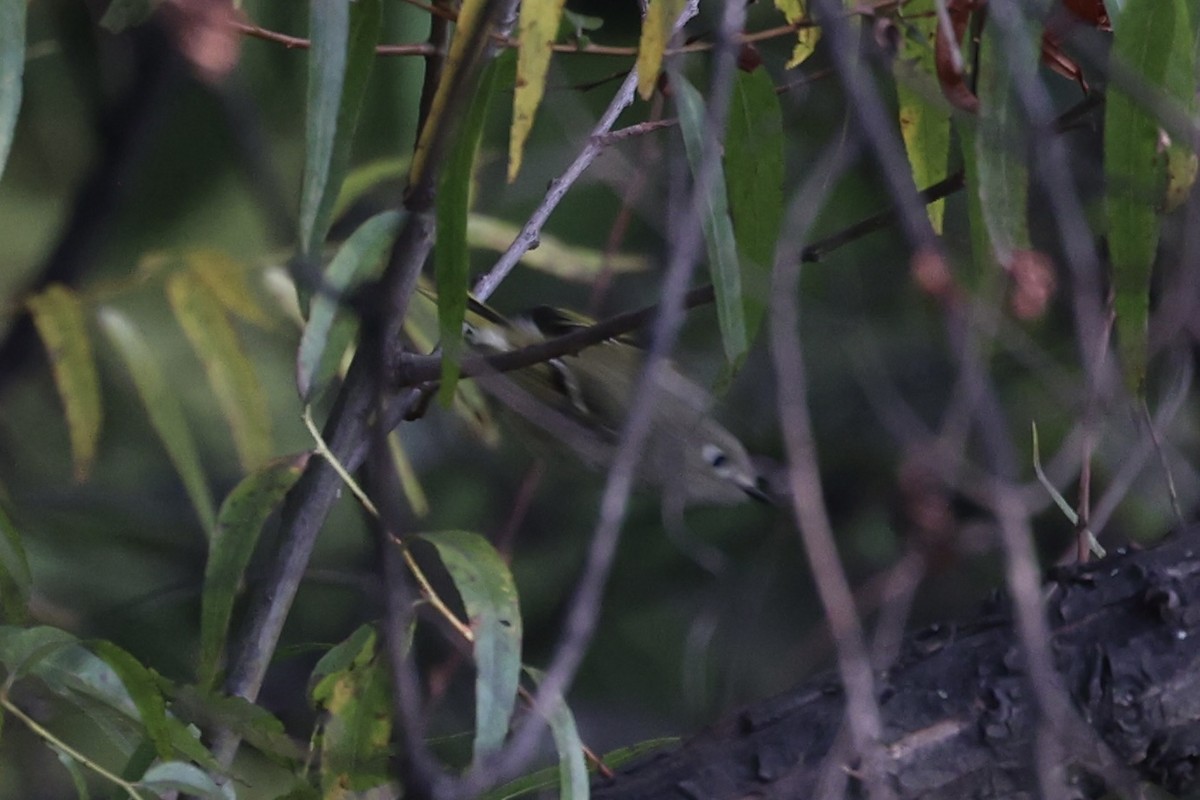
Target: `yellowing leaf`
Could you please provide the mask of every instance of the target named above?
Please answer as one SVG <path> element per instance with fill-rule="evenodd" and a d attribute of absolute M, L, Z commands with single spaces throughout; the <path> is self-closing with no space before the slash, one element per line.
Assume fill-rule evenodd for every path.
<path fill-rule="evenodd" d="M 603 271 L 622 273 L 645 271 L 649 265 L 645 256 L 629 253 L 617 253 L 607 254 L 598 250 L 571 245 L 549 234 L 541 234 L 537 248 L 525 251 L 520 260 L 526 266 L 567 281 L 591 282 Z M 470 246 L 504 253 L 521 231 L 518 226 L 490 216 L 472 214 L 468 216 L 467 239 Z"/>
<path fill-rule="evenodd" d="M 247 322 L 260 327 L 268 327 L 271 323 L 269 315 L 259 303 L 247 279 L 248 268 L 225 253 L 217 250 L 198 249 L 182 253 L 182 259 L 191 271 L 209 290 L 225 309 Z"/>
<path fill-rule="evenodd" d="M 797 41 L 791 57 L 786 64 L 784 68 L 791 69 L 800 65 L 812 55 L 820 38 L 820 28 L 813 26 L 800 28 L 797 32 Z M 775 7 L 783 12 L 790 25 L 808 19 L 808 13 L 805 0 L 775 0 Z"/>
<path fill-rule="evenodd" d="M 53 284 L 41 293 L 30 298 L 27 304 L 38 332 L 49 354 L 56 387 L 64 406 L 73 456 L 75 476 L 78 481 L 86 480 L 94 459 L 101 426 L 102 410 L 98 379 L 83 307 L 77 294 L 61 284 Z"/>
<path fill-rule="evenodd" d="M 900 128 L 916 184 L 921 189 L 946 178 L 950 141 L 950 111 L 934 84 L 935 66 L 934 47 L 938 29 L 933 0 L 915 0 L 903 8 L 903 31 L 898 58 L 894 62 Z M 939 200 L 927 206 L 927 212 L 935 232 L 941 235 L 946 201 Z"/>
<path fill-rule="evenodd" d="M 271 421 L 265 396 L 254 367 L 246 355 L 228 318 L 219 302 L 209 289 L 189 272 L 181 272 L 173 275 L 167 284 L 167 292 L 173 310 L 193 348 L 202 362 L 210 384 L 231 430 L 242 467 L 248 470 L 256 468 L 266 460 L 271 450 Z"/>
<path fill-rule="evenodd" d="M 421 184 L 427 165 L 429 150 L 434 136 L 444 135 L 445 127 L 443 119 L 451 87 L 455 85 L 464 69 L 471 63 L 472 57 L 469 47 L 474 40 L 483 39 L 475 35 L 477 26 L 486 20 L 481 13 L 487 0 L 463 0 L 444 69 L 431 103 L 429 112 L 414 149 L 409 182 L 413 186 Z"/>
<path fill-rule="evenodd" d="M 686 5 L 686 0 L 650 0 L 643 24 L 639 45 L 636 67 L 638 71 L 638 92 L 642 98 L 648 100 L 653 92 L 661 70 L 664 53 L 673 31 L 675 23 Z"/>
<path fill-rule="evenodd" d="M 552 47 L 559 25 L 565 0 L 525 0 L 521 4 L 519 27 L 519 47 L 513 109 L 513 120 L 510 138 L 508 181 L 514 180 L 521 166 L 524 147 L 538 107 L 544 95 L 545 81 L 552 52 Z"/>

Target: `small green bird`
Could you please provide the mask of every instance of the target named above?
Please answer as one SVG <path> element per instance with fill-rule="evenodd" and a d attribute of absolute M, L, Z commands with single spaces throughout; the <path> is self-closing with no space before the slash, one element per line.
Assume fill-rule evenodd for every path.
<path fill-rule="evenodd" d="M 484 381 L 485 387 L 519 414 L 560 440 L 591 468 L 604 469 L 611 463 L 643 358 L 642 350 L 619 338 L 505 374 L 511 390 L 513 383 L 523 391 L 524 403 L 496 376 Z M 685 505 L 731 505 L 751 498 L 769 503 L 768 482 L 738 438 L 711 416 L 711 394 L 668 365 L 655 398 L 652 430 L 644 444 L 637 476 L 640 482 L 661 488 L 667 498 L 681 499 Z M 577 315 L 543 305 L 509 321 L 481 304 L 470 305 L 463 337 L 470 348 L 484 354 L 507 352 L 568 333 L 592 322 Z"/>

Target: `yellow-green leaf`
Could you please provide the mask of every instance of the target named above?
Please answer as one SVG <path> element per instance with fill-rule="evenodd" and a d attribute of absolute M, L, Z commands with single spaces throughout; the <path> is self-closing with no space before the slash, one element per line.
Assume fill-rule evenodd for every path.
<path fill-rule="evenodd" d="M 178 272 L 169 279 L 166 287 L 171 306 L 185 334 L 203 365 L 210 384 L 231 430 L 241 464 L 245 470 L 255 469 L 268 458 L 272 450 L 271 421 L 266 398 L 255 368 L 247 356 L 220 302 L 208 288 L 190 272 Z"/>
<path fill-rule="evenodd" d="M 6 621 L 13 624 L 24 624 L 28 618 L 28 602 L 32 578 L 27 556 L 20 533 L 7 515 L 4 509 L 0 506 L 0 608 Z"/>
<path fill-rule="evenodd" d="M 388 436 L 389 451 L 403 492 L 413 513 L 418 517 L 423 518 L 429 514 L 430 508 L 428 500 L 419 478 L 409 458 L 397 431 L 392 431 Z"/>
<path fill-rule="evenodd" d="M 785 65 L 785 69 L 791 69 L 800 65 L 812 55 L 820 38 L 820 28 L 813 26 L 798 28 L 797 35 L 797 40 L 791 57 Z M 790 24 L 794 24 L 808 19 L 808 12 L 805 0 L 775 0 L 775 7 L 783 13 Z"/>
<path fill-rule="evenodd" d="M 525 143 L 544 94 L 545 82 L 552 52 L 552 46 L 558 30 L 565 0 L 522 0 L 519 23 L 519 47 L 509 154 L 508 181 L 513 182 L 520 169 Z"/>
<path fill-rule="evenodd" d="M 445 114 L 451 88 L 461 79 L 461 75 L 475 58 L 470 45 L 483 46 L 482 36 L 475 36 L 478 25 L 485 24 L 486 20 L 482 12 L 487 0 L 463 0 L 458 13 L 457 23 L 451 42 L 444 69 L 430 105 L 430 109 L 414 149 L 409 181 L 410 185 L 419 185 L 423 181 L 433 137 L 445 135 Z"/>
<path fill-rule="evenodd" d="M 211 535 L 215 525 L 215 515 L 212 496 L 206 481 L 195 442 L 189 429 L 178 397 L 171 389 L 143 335 L 126 316 L 112 308 L 102 308 L 98 314 L 101 327 L 132 375 L 137 392 L 148 413 L 149 419 L 183 482 L 186 490 L 207 535 Z"/>
<path fill-rule="evenodd" d="M 181 257 L 186 266 L 208 289 L 217 300 L 230 312 L 246 322 L 265 328 L 271 325 L 270 316 L 261 304 L 247 277 L 250 268 L 221 251 L 208 249 L 196 249 L 183 252 Z"/>
<path fill-rule="evenodd" d="M 900 128 L 917 187 L 924 188 L 944 179 L 947 174 L 951 118 L 950 109 L 938 90 L 935 77 L 935 46 L 938 29 L 934 0 L 914 0 L 901 8 L 902 34 L 899 53 L 894 62 Z M 945 200 L 939 200 L 927 206 L 927 214 L 936 233 L 942 234 Z"/>
<path fill-rule="evenodd" d="M 81 481 L 87 478 L 94 460 L 102 421 L 102 409 L 98 377 L 84 310 L 77 293 L 60 284 L 54 284 L 28 300 L 27 304 L 38 332 L 49 354 L 56 387 L 64 406 L 73 456 L 75 477 Z"/>
<path fill-rule="evenodd" d="M 636 67 L 638 71 L 638 91 L 641 97 L 648 100 L 653 93 L 660 72 L 665 51 L 673 32 L 675 24 L 687 4 L 686 0 L 649 0 L 640 38 Z"/>
<path fill-rule="evenodd" d="M 520 259 L 524 265 L 563 280 L 589 283 L 603 272 L 620 273 L 638 272 L 646 270 L 650 264 L 645 256 L 621 252 L 610 254 L 594 249 L 571 245 L 552 235 L 543 233 L 539 238 L 537 247 L 526 251 Z M 469 214 L 467 228 L 467 238 L 469 246 L 501 252 L 507 250 L 519 233 L 520 227 L 503 220 L 478 214 Z"/>

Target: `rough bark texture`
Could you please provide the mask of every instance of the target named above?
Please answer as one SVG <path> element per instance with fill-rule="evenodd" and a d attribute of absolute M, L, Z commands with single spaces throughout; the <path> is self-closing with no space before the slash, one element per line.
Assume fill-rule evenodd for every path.
<path fill-rule="evenodd" d="M 1192 527 L 1150 551 L 1118 553 L 1102 561 L 1051 574 L 1046 606 L 1053 628 L 1056 668 L 1081 717 L 1134 777 L 1178 793 L 1196 788 L 1200 749 L 1200 527 Z M 966 624 L 933 627 L 909 638 L 897 663 L 877 678 L 893 787 L 899 798 L 1012 798 L 1037 796 L 1033 754 L 1040 727 L 1029 685 L 1021 669 L 1020 646 L 1009 619 L 1000 615 Z M 840 729 L 844 698 L 835 678 L 827 677 L 743 710 L 670 751 L 656 754 L 593 786 L 596 798 L 679 798 L 812 797 Z M 1081 763 L 1067 765 L 1073 797 L 1099 797 L 1108 786 L 1103 778 Z M 1087 749 L 1066 745 L 1066 759 L 1088 759 Z"/>

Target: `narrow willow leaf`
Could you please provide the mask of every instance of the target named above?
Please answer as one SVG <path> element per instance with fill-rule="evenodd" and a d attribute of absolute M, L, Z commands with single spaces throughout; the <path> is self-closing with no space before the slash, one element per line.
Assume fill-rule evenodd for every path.
<path fill-rule="evenodd" d="M 1028 221 L 1028 181 L 1026 123 L 1017 97 L 1003 33 L 994 25 L 986 26 L 981 43 L 978 92 L 980 112 L 975 140 L 980 204 L 995 259 L 1001 266 L 1008 266 L 1015 251 L 1031 249 Z"/>
<path fill-rule="evenodd" d="M 687 4 L 687 0 L 649 0 L 644 19 L 640 38 L 636 66 L 638 73 L 638 93 L 645 101 L 650 98 L 658 81 L 666 48 L 671 38 L 676 23 Z"/>
<path fill-rule="evenodd" d="M 443 169 L 436 200 L 437 229 L 434 256 L 440 340 L 442 349 L 442 370 L 439 400 L 449 406 L 457 385 L 469 280 L 469 250 L 467 242 L 467 222 L 470 200 L 470 188 L 475 158 L 487 113 L 504 59 L 512 58 L 507 54 L 490 62 L 484 70 Z"/>
<path fill-rule="evenodd" d="M 519 677 L 522 624 L 515 584 L 507 565 L 488 541 L 477 534 L 465 531 L 448 530 L 422 534 L 421 538 L 434 545 L 462 600 L 474 638 L 473 649 L 476 671 L 476 729 L 473 750 L 476 763 L 485 756 L 496 751 L 504 743 L 515 704 Z"/>
<path fill-rule="evenodd" d="M 542 100 L 554 41 L 558 31 L 565 0 L 525 0 L 521 3 L 519 23 L 519 49 L 516 84 L 513 103 L 513 119 L 509 141 L 508 182 L 513 182 L 519 172 L 526 142 L 538 108 Z"/>
<path fill-rule="evenodd" d="M 763 67 L 751 72 L 738 71 L 734 83 L 725 144 L 724 176 L 727 182 L 734 234 L 738 247 L 747 340 L 753 339 L 763 319 L 769 299 L 769 288 L 775 250 L 783 215 L 783 130 L 779 102 L 769 75 Z"/>
<path fill-rule="evenodd" d="M 192 685 L 172 686 L 164 687 L 163 692 L 172 700 L 171 709 L 173 714 L 207 728 L 221 727 L 230 731 L 277 763 L 294 765 L 304 760 L 307 752 L 287 734 L 282 722 L 263 708 L 240 697 L 226 695 Z"/>
<path fill-rule="evenodd" d="M 525 266 L 566 281 L 590 283 L 599 275 L 606 272 L 615 274 L 645 271 L 649 266 L 649 260 L 643 255 L 621 252 L 608 254 L 596 249 L 574 246 L 552 235 L 543 233 L 539 238 L 537 247 L 524 253 L 519 261 Z M 519 226 L 497 218 L 473 213 L 468 216 L 467 239 L 470 247 L 504 252 L 519 235 Z"/>
<path fill-rule="evenodd" d="M 1111 262 L 1116 331 L 1122 368 L 1128 389 L 1139 394 L 1143 393 L 1147 358 L 1150 279 L 1158 241 L 1160 222 L 1155 207 L 1164 192 L 1166 161 L 1159 153 L 1159 127 L 1156 119 L 1138 104 L 1138 99 L 1114 83 L 1108 89 L 1105 113 L 1105 171 L 1107 187 L 1108 243 Z M 1115 21 L 1111 57 L 1140 76 L 1151 87 L 1165 90 L 1173 50 L 1192 45 L 1186 0 L 1127 0 Z"/>
<path fill-rule="evenodd" d="M 30 298 L 27 304 L 38 332 L 49 354 L 56 387 L 65 409 L 73 457 L 76 480 L 86 480 L 94 461 L 102 420 L 102 410 L 99 381 L 84 309 L 77 294 L 61 284 L 52 284 L 42 292 Z"/>
<path fill-rule="evenodd" d="M 559 775 L 558 789 L 560 798 L 587 798 L 589 794 L 589 776 L 584 754 L 584 745 L 579 735 L 573 714 L 560 695 L 555 697 L 550 705 L 547 720 L 551 731 L 559 761 L 558 767 Z M 541 671 L 527 667 L 525 669 L 535 683 L 540 684 L 544 676 Z"/>
<path fill-rule="evenodd" d="M 28 618 L 28 603 L 32 578 L 27 556 L 20 534 L 3 508 L 0 508 L 0 609 L 8 622 L 19 624 L 26 622 Z"/>
<path fill-rule="evenodd" d="M 215 514 L 212 496 L 206 481 L 195 442 L 189 429 L 178 397 L 165 379 L 149 345 L 141 333 L 126 316 L 112 308 L 104 308 L 98 313 L 101 327 L 130 372 L 139 396 L 148 413 L 149 419 L 182 481 L 206 534 L 211 535 L 215 525 Z"/>
<path fill-rule="evenodd" d="M 67 771 L 75 788 L 76 796 L 81 800 L 89 800 L 90 796 L 87 784 L 87 779 L 82 767 L 76 759 L 60 747 L 51 743 L 47 744 L 53 751 L 61 764 Z"/>
<path fill-rule="evenodd" d="M 299 226 L 301 253 L 311 260 L 318 254 L 332 218 L 331 213 L 349 162 L 351 146 L 379 34 L 381 9 L 380 0 L 310 0 L 311 48 L 310 52 L 306 117 L 306 151 Z"/>
<path fill-rule="evenodd" d="M 709 169 L 709 179 L 705 198 L 703 228 L 708 252 L 710 272 L 715 291 L 718 318 L 727 361 L 736 364 L 747 350 L 749 341 L 742 278 L 733 226 L 728 209 L 727 192 L 722 171 Z M 698 180 L 704 172 L 704 146 L 707 116 L 701 94 L 681 75 L 675 86 L 675 99 L 688 160 L 694 179 Z"/>
<path fill-rule="evenodd" d="M 180 792 L 208 800 L 234 800 L 236 795 L 231 782 L 220 786 L 206 773 L 194 765 L 178 761 L 158 763 L 149 769 L 138 782 L 138 786 L 160 794 L 170 791 Z"/>
<path fill-rule="evenodd" d="M 236 595 L 266 519 L 299 477 L 308 462 L 308 452 L 272 461 L 242 480 L 226 497 L 217 516 L 217 526 L 210 545 L 201 600 L 201 651 L 198 682 L 203 686 L 212 686 L 216 677 L 222 647 L 226 637 Z"/>
<path fill-rule="evenodd" d="M 388 781 L 387 763 L 390 756 L 389 739 L 391 731 L 390 699 L 387 672 L 377 652 L 377 638 L 372 629 L 363 626 L 317 665 L 325 671 L 313 688 L 313 699 L 328 712 L 321 743 L 321 782 L 327 798 L 334 789 L 364 791 Z"/>
<path fill-rule="evenodd" d="M 392 431 L 388 437 L 389 452 L 403 493 L 414 515 L 420 518 L 426 517 L 430 511 L 430 507 L 427 496 L 410 460 L 397 431 Z"/>
<path fill-rule="evenodd" d="M 100 25 L 111 33 L 119 33 L 129 28 L 147 21 L 162 0 L 114 0 L 108 6 L 100 20 Z"/>
<path fill-rule="evenodd" d="M 140 721 L 160 758 L 167 759 L 172 758 L 173 750 L 165 701 L 152 674 L 129 652 L 109 641 L 96 641 L 90 647 L 116 674 L 137 709 Z"/>
<path fill-rule="evenodd" d="M 811 25 L 797 29 L 797 42 L 794 46 L 792 54 L 785 66 L 786 69 L 792 69 L 802 64 L 812 55 L 820 38 L 820 28 Z M 806 0 L 775 0 L 775 5 L 777 9 L 783 12 L 789 24 L 794 24 L 808 19 L 808 13 Z"/>
<path fill-rule="evenodd" d="M 227 254 L 217 250 L 197 249 L 183 252 L 181 257 L 186 266 L 208 289 L 226 310 L 245 321 L 262 328 L 271 327 L 271 317 L 259 301 L 247 278 L 249 271 L 247 266 L 235 260 Z"/>
<path fill-rule="evenodd" d="M 951 122 L 950 108 L 937 90 L 936 79 L 935 48 L 938 26 L 934 0 L 915 0 L 899 10 L 903 24 L 899 53 L 893 67 L 899 108 L 899 124 L 915 182 L 919 188 L 930 186 L 947 177 Z M 933 228 L 940 235 L 943 229 L 945 201 L 939 200 L 925 206 Z"/>
<path fill-rule="evenodd" d="M 210 385 L 231 430 L 241 465 L 246 470 L 255 469 L 267 459 L 272 451 L 271 422 L 266 396 L 255 368 L 246 354 L 220 302 L 208 288 L 190 272 L 178 272 L 171 276 L 166 285 L 169 301 L 177 319 L 203 366 Z"/>
<path fill-rule="evenodd" d="M 445 136 L 448 128 L 445 116 L 451 88 L 463 79 L 463 74 L 474 62 L 476 53 L 471 48 L 483 47 L 484 37 L 476 35 L 478 26 L 486 23 L 486 17 L 481 13 L 488 0 L 463 0 L 459 9 L 456 27 L 450 43 L 449 53 L 425 121 L 414 150 L 409 179 L 409 184 L 415 186 L 423 183 L 430 150 L 435 137 Z"/>
<path fill-rule="evenodd" d="M 3 175 L 12 142 L 21 102 L 23 73 L 25 60 L 25 37 L 27 0 L 0 0 L 0 176 Z"/>
<path fill-rule="evenodd" d="M 322 276 L 322 291 L 314 296 L 297 355 L 297 385 L 302 399 L 309 401 L 326 386 L 337 370 L 344 352 L 354 339 L 358 329 L 358 320 L 344 304 L 352 288 L 376 276 L 382 267 L 382 261 L 398 230 L 401 218 L 400 212 L 390 211 L 378 214 L 362 223 L 341 246 Z"/>
<path fill-rule="evenodd" d="M 353 169 L 346 175 L 331 214 L 331 218 L 335 220 L 341 217 L 343 213 L 374 189 L 389 181 L 398 182 L 404 179 L 411 164 L 411 159 L 408 155 L 379 159 L 367 163 Z"/>
<path fill-rule="evenodd" d="M 559 768 L 555 766 L 528 774 L 496 788 L 480 796 L 479 800 L 510 800 L 557 787 L 559 783 Z M 681 740 L 677 737 L 665 737 L 645 741 L 605 753 L 600 759 L 606 766 L 614 770 L 653 751 L 678 745 Z"/>

